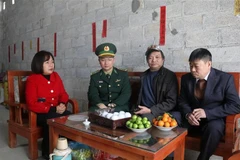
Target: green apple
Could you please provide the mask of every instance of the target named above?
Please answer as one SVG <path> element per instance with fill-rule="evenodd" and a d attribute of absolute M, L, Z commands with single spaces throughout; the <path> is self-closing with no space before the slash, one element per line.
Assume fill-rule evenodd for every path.
<path fill-rule="evenodd" d="M 135 121 L 136 121 L 136 120 L 138 116 L 137 115 L 133 115 L 131 119 Z"/>
<path fill-rule="evenodd" d="M 138 126 L 135 122 L 132 127 L 132 128 L 137 129 L 138 127 Z"/>
<path fill-rule="evenodd" d="M 142 117 L 138 116 L 137 119 L 138 121 L 142 121 Z"/>
<path fill-rule="evenodd" d="M 138 125 L 139 130 L 140 129 L 144 129 L 144 125 L 143 124 L 139 124 L 141 125 Z"/>
<path fill-rule="evenodd" d="M 147 117 L 143 117 L 144 122 L 145 121 L 148 121 L 148 118 Z"/>
<path fill-rule="evenodd" d="M 145 128 L 150 128 L 152 126 L 149 124 L 145 124 Z"/>

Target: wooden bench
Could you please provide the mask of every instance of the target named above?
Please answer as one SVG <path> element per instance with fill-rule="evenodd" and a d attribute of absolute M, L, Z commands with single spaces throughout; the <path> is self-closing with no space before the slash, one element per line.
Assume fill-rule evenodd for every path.
<path fill-rule="evenodd" d="M 231 155 L 234 147 L 234 143 L 236 139 L 236 130 L 238 126 L 238 119 L 240 118 L 240 114 L 235 114 L 237 115 L 231 115 L 227 116 L 226 121 L 225 135 L 219 145 L 214 154 L 223 157 L 223 160 L 227 160 Z M 137 98 L 140 87 L 140 77 L 142 73 L 143 72 L 128 72 L 129 77 L 132 89 L 132 94 L 131 101 L 132 103 L 136 103 Z M 186 143 L 185 145 L 187 149 L 199 151 L 200 149 L 200 140 L 201 142 L 200 136 L 196 137 L 197 136 L 188 135 L 186 138 Z M 240 96 L 240 71 L 239 73 L 235 72 L 228 72 L 233 75 L 234 79 L 234 82 L 238 93 Z M 179 91 L 180 91 L 181 77 L 188 72 L 175 72 L 176 75 L 178 80 L 179 87 Z"/>
<path fill-rule="evenodd" d="M 12 148 L 16 147 L 17 143 L 17 136 L 15 135 L 19 135 L 28 139 L 28 155 L 29 159 L 33 160 L 37 160 L 38 158 L 38 144 L 37 142 L 39 138 L 42 138 L 42 128 L 37 126 L 37 120 L 36 122 L 37 116 L 35 112 L 29 111 L 25 101 L 25 84 L 27 76 L 31 75 L 33 73 L 30 71 L 9 71 L 11 70 L 7 71 L 8 91 L 8 100 L 4 102 L 7 103 L 9 107 L 8 133 L 8 144 L 10 148 Z M 69 99 L 69 103 L 72 108 L 72 112 L 74 113 L 78 113 L 79 111 L 78 105 L 77 101 L 73 99 Z M 19 95 L 19 102 L 17 96 L 14 95 Z M 16 90 L 16 87 L 18 87 L 18 90 Z M 15 93 L 14 92 L 15 89 Z"/>

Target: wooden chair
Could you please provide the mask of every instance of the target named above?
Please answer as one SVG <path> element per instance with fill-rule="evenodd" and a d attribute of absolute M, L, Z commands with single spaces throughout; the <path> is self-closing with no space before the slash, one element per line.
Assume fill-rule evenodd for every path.
<path fill-rule="evenodd" d="M 238 124 L 238 119 L 240 118 L 240 114 L 230 115 L 226 117 L 226 123 L 225 134 L 218 146 L 214 154 L 223 157 L 223 160 L 227 160 L 232 154 L 232 151 L 234 147 L 234 144 L 236 140 L 236 131 L 239 125 Z M 200 135 L 198 136 L 188 134 L 186 138 L 186 143 L 185 145 L 187 149 L 193 150 L 200 151 L 200 145 L 201 139 Z M 135 101 L 136 97 L 133 96 L 139 96 L 135 92 L 140 89 L 135 87 L 140 85 L 135 83 L 140 83 L 139 78 L 142 73 L 143 72 L 128 72 L 129 77 L 132 89 L 132 92 L 134 92 L 134 94 L 132 94 L 131 100 Z M 240 73 L 236 72 L 228 72 L 233 75 L 236 88 L 239 95 L 240 97 Z M 186 74 L 188 72 L 175 72 L 176 75 L 178 80 L 179 87 L 179 91 L 180 91 L 180 87 L 181 79 L 182 75 Z"/>
<path fill-rule="evenodd" d="M 227 160 L 240 160 L 240 151 L 235 151 L 237 152 L 234 152 L 230 158 Z"/>
<path fill-rule="evenodd" d="M 12 148 L 16 147 L 17 143 L 17 138 L 16 140 L 17 135 L 19 135 L 28 139 L 29 144 L 28 149 L 28 155 L 29 159 L 34 160 L 38 159 L 38 144 L 37 142 L 39 138 L 42 138 L 42 128 L 37 126 L 37 122 L 36 120 L 37 118 L 36 113 L 29 111 L 25 101 L 25 82 L 27 81 L 22 80 L 33 73 L 30 71 L 16 71 L 18 70 L 13 71 L 9 70 L 8 72 L 7 70 L 8 93 L 8 100 L 4 102 L 8 103 L 9 109 L 8 131 L 9 136 L 8 141 L 9 147 Z M 78 105 L 77 101 L 73 99 L 69 99 L 69 103 L 72 107 L 72 112 L 74 113 L 78 113 L 79 111 Z M 14 89 L 16 86 L 14 88 L 14 80 L 15 82 L 15 86 L 17 81 L 18 88 L 19 102 L 15 101 L 16 97 L 14 95 Z"/>

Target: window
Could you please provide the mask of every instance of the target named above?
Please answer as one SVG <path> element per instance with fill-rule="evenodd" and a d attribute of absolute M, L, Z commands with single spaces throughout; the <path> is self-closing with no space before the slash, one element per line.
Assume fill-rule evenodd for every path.
<path fill-rule="evenodd" d="M 15 4 L 15 0 L 12 0 L 12 4 Z"/>

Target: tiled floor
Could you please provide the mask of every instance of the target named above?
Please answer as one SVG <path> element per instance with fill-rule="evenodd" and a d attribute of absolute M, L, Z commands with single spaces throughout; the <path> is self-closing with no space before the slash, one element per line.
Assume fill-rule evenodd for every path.
<path fill-rule="evenodd" d="M 0 105 L 0 146 L 0 160 L 26 160 L 28 159 L 27 154 L 27 147 L 28 143 L 26 139 L 21 137 L 18 137 L 18 145 L 16 148 L 12 149 L 8 147 L 8 134 L 7 127 L 8 111 L 4 106 Z M 186 150 L 185 156 L 185 160 L 196 160 L 198 155 L 198 152 L 189 150 Z M 222 157 L 216 156 L 212 156 L 210 160 L 222 160 Z M 41 155 L 41 151 L 39 151 L 39 155 Z M 40 157 L 39 160 L 42 160 Z"/>

